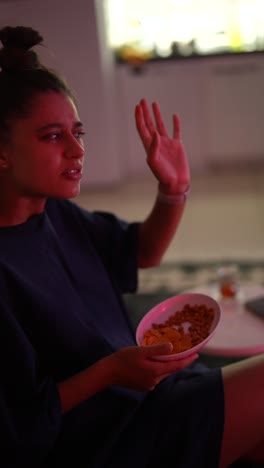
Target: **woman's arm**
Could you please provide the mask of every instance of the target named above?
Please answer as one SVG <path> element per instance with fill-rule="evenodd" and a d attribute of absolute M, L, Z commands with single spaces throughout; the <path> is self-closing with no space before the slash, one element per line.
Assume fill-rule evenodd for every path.
<path fill-rule="evenodd" d="M 135 112 L 136 126 L 146 152 L 147 158 L 147 163 L 158 181 L 158 192 L 153 209 L 140 228 L 139 235 L 139 266 L 143 268 L 157 265 L 161 260 L 171 241 L 176 231 L 182 216 L 184 209 L 186 197 L 190 186 L 190 173 L 187 159 L 183 145 L 180 138 L 180 124 L 177 115 L 173 115 L 173 138 L 169 137 L 162 118 L 159 107 L 157 103 L 153 103 L 152 107 L 155 123 L 152 118 L 146 100 L 142 99 L 136 107 Z"/>
<path fill-rule="evenodd" d="M 149 346 L 135 346 L 123 348 L 100 360 L 91 366 L 76 374 L 64 381 L 58 384 L 58 390 L 61 402 L 61 410 L 63 414 L 95 395 L 97 393 L 104 390 L 112 385 L 116 385 L 125 387 L 139 391 L 149 391 L 154 389 L 157 384 L 167 376 L 188 366 L 197 359 L 198 355 L 196 354 L 181 360 L 165 361 L 157 361 L 153 360 L 154 356 L 170 354 L 172 347 L 171 343 L 164 343 L 159 345 Z"/>
<path fill-rule="evenodd" d="M 113 384 L 113 372 L 112 367 L 108 365 L 108 358 L 103 358 L 91 366 L 63 381 L 58 384 L 58 390 L 60 397 L 62 414 L 66 413 L 70 410 L 99 392 L 105 389 Z"/>
<path fill-rule="evenodd" d="M 151 212 L 144 222 L 140 225 L 139 232 L 139 251 L 138 264 L 140 268 L 146 268 L 158 265 L 171 242 L 177 229 L 184 211 L 185 203 L 185 197 L 173 204 L 169 204 L 160 200 L 158 195 L 157 197 L 154 206 Z"/>

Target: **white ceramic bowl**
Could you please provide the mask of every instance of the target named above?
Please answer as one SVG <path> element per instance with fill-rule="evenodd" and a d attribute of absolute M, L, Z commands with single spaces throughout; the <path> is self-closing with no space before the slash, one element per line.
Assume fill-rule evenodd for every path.
<path fill-rule="evenodd" d="M 216 330 L 221 318 L 221 309 L 219 304 L 211 297 L 207 295 L 198 293 L 188 293 L 184 294 L 180 294 L 167 299 L 156 305 L 148 312 L 144 316 L 139 323 L 136 330 L 136 340 L 138 345 L 141 345 L 143 339 L 144 333 L 152 327 L 153 323 L 158 324 L 163 323 L 178 310 L 182 310 L 187 303 L 191 306 L 198 305 L 204 305 L 208 308 L 212 308 L 214 312 L 214 315 L 209 335 L 202 341 L 198 344 L 189 349 L 179 353 L 160 356 L 156 356 L 155 359 L 162 360 L 172 360 L 185 358 L 199 351 L 212 337 L 216 331 Z"/>

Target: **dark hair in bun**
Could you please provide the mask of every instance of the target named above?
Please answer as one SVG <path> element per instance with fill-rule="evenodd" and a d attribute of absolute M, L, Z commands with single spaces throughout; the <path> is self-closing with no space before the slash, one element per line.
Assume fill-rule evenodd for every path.
<path fill-rule="evenodd" d="M 64 94 L 75 101 L 73 94 L 63 78 L 59 76 L 56 72 L 44 66 L 41 62 L 36 52 L 31 50 L 34 46 L 42 44 L 43 39 L 39 32 L 29 27 L 19 26 L 15 27 L 7 26 L 0 30 L 0 40 L 3 46 L 0 52 L 0 124 L 0 138 L 3 138 L 8 132 L 10 121 L 14 118 L 18 118 L 27 115 L 30 111 L 30 105 L 34 98 L 38 94 L 52 91 Z"/>
<path fill-rule="evenodd" d="M 43 42 L 42 36 L 35 30 L 29 27 L 25 27 L 21 26 L 14 27 L 6 26 L 0 30 L 0 40 L 4 47 L 11 47 L 20 49 L 27 50 L 40 43 Z"/>
<path fill-rule="evenodd" d="M 0 40 L 4 46 L 0 52 L 0 67 L 4 70 L 17 70 L 25 68 L 27 69 L 34 68 L 38 68 L 40 64 L 36 52 L 29 50 L 36 45 L 42 43 L 43 39 L 38 32 L 31 28 L 20 26 L 12 28 L 8 26 L 0 30 Z"/>

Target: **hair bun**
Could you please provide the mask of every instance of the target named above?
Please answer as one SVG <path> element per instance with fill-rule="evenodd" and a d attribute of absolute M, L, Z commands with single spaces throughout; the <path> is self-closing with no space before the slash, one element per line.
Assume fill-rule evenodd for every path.
<path fill-rule="evenodd" d="M 36 45 L 40 44 L 43 40 L 40 34 L 35 30 L 29 27 L 17 26 L 19 27 L 11 27 L 7 26 L 0 30 L 0 40 L 4 46 L 0 51 L 0 66 L 2 71 L 7 70 L 11 71 L 14 70 L 31 69 L 40 68 L 40 63 L 37 54 L 29 49 Z"/>
<path fill-rule="evenodd" d="M 0 30 L 0 40 L 5 48 L 14 48 L 18 49 L 27 50 L 36 45 L 41 43 L 43 40 L 42 36 L 35 30 L 29 27 L 17 26 L 19 27 L 11 27 L 7 26 Z"/>

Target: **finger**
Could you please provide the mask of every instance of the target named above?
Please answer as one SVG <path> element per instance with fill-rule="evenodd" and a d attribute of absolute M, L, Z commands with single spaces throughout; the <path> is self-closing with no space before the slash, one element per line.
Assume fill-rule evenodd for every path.
<path fill-rule="evenodd" d="M 180 363 L 185 367 L 191 364 L 196 361 L 199 357 L 200 356 L 197 353 L 190 355 L 188 358 L 182 359 L 178 362 Z"/>
<path fill-rule="evenodd" d="M 158 132 L 162 136 L 168 137 L 167 131 L 161 114 L 160 109 L 157 103 L 155 101 L 152 105 L 152 107 L 156 124 Z"/>
<path fill-rule="evenodd" d="M 187 358 L 177 360 L 176 365 L 178 370 L 184 369 L 185 368 L 192 364 L 192 363 L 198 359 L 199 355 L 196 353 L 194 354 L 193 354 Z"/>
<path fill-rule="evenodd" d="M 151 357 L 161 355 L 165 355 L 170 354 L 173 348 L 173 347 L 172 343 L 168 342 L 166 343 L 165 343 L 154 345 L 142 346 L 142 347 L 144 350 L 144 355 L 147 357 Z"/>
<path fill-rule="evenodd" d="M 199 358 L 199 355 L 196 353 L 185 359 L 178 360 L 171 362 L 173 361 L 159 361 L 159 364 L 164 364 L 165 369 L 165 372 L 159 375 L 159 379 L 162 380 L 167 377 L 178 371 L 182 370 L 190 365 Z M 168 369 L 169 366 L 171 366 L 171 370 L 169 372 Z"/>
<path fill-rule="evenodd" d="M 179 118 L 175 113 L 173 116 L 173 138 L 176 139 L 180 139 L 181 135 L 180 134 L 180 123 Z"/>
<path fill-rule="evenodd" d="M 145 120 L 145 124 L 149 131 L 152 136 L 155 131 L 156 131 L 149 109 L 147 102 L 145 99 L 141 99 L 140 103 L 141 109 L 142 107 L 143 115 Z"/>
<path fill-rule="evenodd" d="M 195 353 L 186 358 L 180 359 L 175 358 L 175 359 L 168 361 L 163 360 L 165 361 L 160 360 L 164 366 L 164 375 L 166 371 L 166 373 L 170 373 L 170 374 L 176 371 L 181 370 L 189 366 L 195 361 L 199 358 L 199 354 Z"/>
<path fill-rule="evenodd" d="M 135 115 L 136 127 L 142 141 L 144 145 L 145 149 L 148 149 L 150 144 L 151 144 L 151 135 L 145 123 L 143 112 L 141 105 L 136 105 L 135 110 Z"/>

